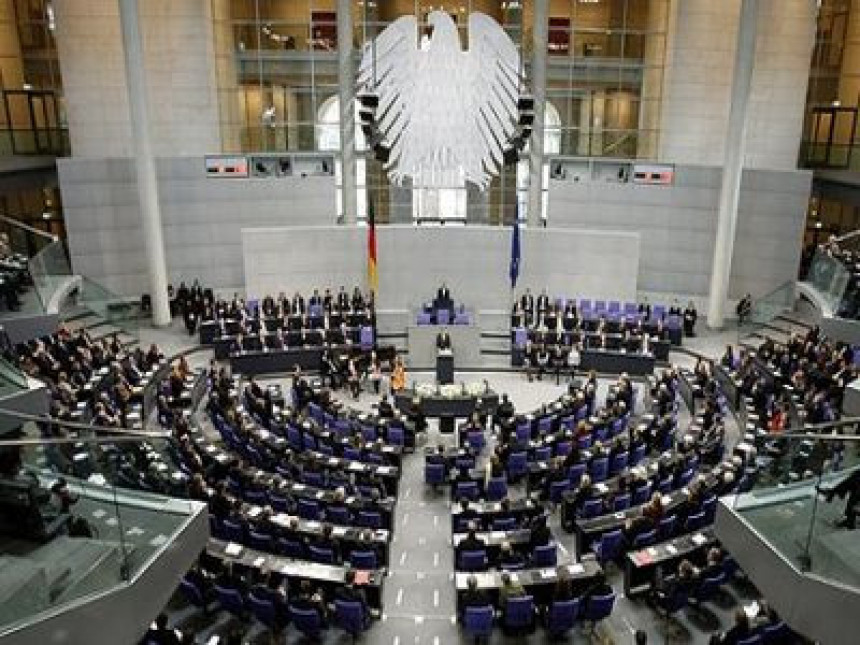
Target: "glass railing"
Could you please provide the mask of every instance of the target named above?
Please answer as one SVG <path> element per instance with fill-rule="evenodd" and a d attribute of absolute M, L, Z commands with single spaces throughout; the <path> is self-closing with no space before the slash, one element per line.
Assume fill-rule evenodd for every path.
<path fill-rule="evenodd" d="M 184 499 L 186 476 L 175 469 L 167 455 L 170 449 L 166 438 L 158 436 L 135 436 L 125 432 L 96 437 L 92 427 L 48 421 L 23 421 L 21 439 L 0 442 L 0 451 L 4 456 L 4 472 L 0 473 L 0 533 L 7 547 L 0 558 L 3 575 L 3 601 L 0 605 L 0 636 L 31 621 L 126 584 L 147 567 L 203 509 L 203 505 Z"/>
<path fill-rule="evenodd" d="M 54 240 L 29 259 L 29 267 L 30 274 L 43 311 L 51 311 L 59 307 L 58 294 L 68 283 L 72 276 L 72 272 L 66 249 L 65 243 L 60 240 Z"/>
<path fill-rule="evenodd" d="M 764 435 L 757 443 L 757 474 L 750 477 L 746 492 L 736 495 L 732 502 L 733 509 L 784 558 L 801 571 L 860 589 L 860 561 L 856 556 L 856 532 L 847 529 L 845 519 L 847 495 L 839 495 L 841 484 L 860 478 L 860 437 L 856 434 L 859 418 L 823 426 L 807 426 L 808 432 L 773 437 Z M 827 496 L 828 491 L 835 491 L 835 495 Z"/>
<path fill-rule="evenodd" d="M 139 338 L 140 314 L 139 299 L 122 296 L 87 278 L 81 276 L 78 289 L 73 299 L 68 302 L 69 306 L 83 308 L 95 314 L 104 320 L 104 322 L 129 336 L 135 339 Z"/>
<path fill-rule="evenodd" d="M 816 250 L 806 279 L 816 290 L 823 299 L 826 305 L 834 312 L 839 311 L 841 303 L 850 279 L 850 274 L 847 268 L 837 259 L 833 257 L 826 251 L 820 248 Z"/>
<path fill-rule="evenodd" d="M 4 358 L 0 356 L 0 399 L 22 391 L 28 389 L 28 383 L 27 376 L 17 367 Z"/>
<path fill-rule="evenodd" d="M 780 314 L 793 307 L 795 299 L 795 283 L 793 280 L 787 282 L 765 295 L 755 300 L 752 304 L 751 310 L 749 318 L 750 322 L 757 325 L 763 325 L 769 323 Z"/>

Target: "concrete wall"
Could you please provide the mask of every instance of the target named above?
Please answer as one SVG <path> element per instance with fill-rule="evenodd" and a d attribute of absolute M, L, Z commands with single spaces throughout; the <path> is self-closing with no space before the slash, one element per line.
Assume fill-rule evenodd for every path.
<path fill-rule="evenodd" d="M 139 0 L 140 20 L 147 75 L 154 154 L 162 156 L 178 156 L 213 152 L 220 149 L 214 76 L 212 30 L 209 0 Z M 75 156 L 92 157 L 127 157 L 133 153 L 119 12 L 117 0 L 69 0 L 55 3 L 56 19 L 56 38 L 65 97 L 72 151 Z"/>
<path fill-rule="evenodd" d="M 678 166 L 674 186 L 665 187 L 625 184 L 550 180 L 548 222 L 550 227 L 607 230 L 627 230 L 641 235 L 641 255 L 638 291 L 663 292 L 691 295 L 705 295 L 708 290 L 716 225 L 719 187 L 721 172 L 717 167 Z M 746 293 L 761 295 L 795 276 L 799 260 L 801 233 L 804 225 L 811 175 L 807 171 L 779 172 L 747 170 L 743 176 L 730 296 L 736 298 Z"/>
<path fill-rule="evenodd" d="M 242 287 L 250 278 L 242 251 L 242 228 L 327 226 L 333 224 L 335 188 L 333 177 L 294 178 L 279 180 L 221 180 L 204 177 L 201 157 L 159 159 L 158 166 L 170 280 L 176 282 L 197 277 L 218 288 Z M 707 294 L 714 237 L 720 175 L 719 168 L 678 167 L 674 187 L 651 187 L 611 183 L 549 181 L 549 226 L 554 229 L 635 233 L 641 238 L 641 255 L 634 290 L 695 295 Z M 126 295 L 148 291 L 145 271 L 133 168 L 129 159 L 71 159 L 58 160 L 72 261 L 76 271 Z M 795 276 L 810 180 L 808 172 L 775 172 L 748 170 L 744 175 L 730 296 L 738 297 L 747 292 L 760 295 Z M 428 295 L 443 276 L 453 283 L 461 271 L 472 271 L 449 258 L 474 257 L 475 264 L 496 262 L 486 289 L 507 293 L 506 279 L 509 254 L 509 230 L 492 228 L 494 255 L 485 258 L 484 242 L 473 242 L 473 228 L 421 229 L 414 246 L 399 247 L 388 253 L 383 246 L 390 230 L 407 227 L 379 227 L 381 263 L 400 256 L 413 262 L 399 267 L 408 274 L 425 267 L 419 281 L 391 286 L 409 289 L 410 307 Z M 573 255 L 567 243 L 546 242 L 541 252 L 525 249 L 521 286 L 554 286 L 528 277 L 536 262 L 548 262 L 535 276 L 551 275 L 558 258 Z M 309 247 L 285 240 L 279 260 L 293 266 L 320 252 L 342 254 L 340 246 L 325 236 Z M 355 266 L 333 271 L 330 281 L 311 275 L 309 285 L 343 282 L 350 285 L 365 274 L 363 254 Z M 578 295 L 611 296 L 586 272 L 577 280 Z M 453 236 L 451 245 L 434 246 L 435 230 Z M 354 229 L 356 247 L 363 253 L 365 229 Z M 570 289 L 566 284 L 560 284 L 559 294 Z M 481 299 L 483 288 L 470 301 Z M 607 259 L 598 253 L 598 264 Z"/>
<path fill-rule="evenodd" d="M 173 283 L 198 277 L 213 287 L 242 287 L 244 280 L 240 230 L 245 227 L 332 224 L 335 208 L 335 177 L 298 177 L 279 179 L 214 179 L 205 177 L 202 157 L 159 159 L 157 164 L 169 275 Z M 119 293 L 135 295 L 148 291 L 134 169 L 130 159 L 71 159 L 57 160 L 73 270 Z M 288 245 L 281 250 L 286 254 L 297 252 L 296 247 Z"/>
<path fill-rule="evenodd" d="M 377 228 L 379 267 L 379 308 L 396 310 L 411 309 L 434 296 L 439 285 L 446 282 L 456 300 L 475 310 L 507 310 L 511 303 L 509 275 L 510 230 L 502 227 L 435 227 L 386 226 Z M 242 231 L 248 297 L 258 297 L 267 293 L 308 291 L 319 287 L 362 284 L 366 273 L 366 229 L 347 227 L 298 227 L 292 228 L 246 229 Z M 527 230 L 522 231 L 522 260 L 518 291 L 530 286 L 534 291 L 546 287 L 553 294 L 568 294 L 624 300 L 635 300 L 639 257 L 639 235 L 627 232 L 547 229 Z M 284 254 L 283 249 L 290 245 L 304 252 Z"/>
<path fill-rule="evenodd" d="M 666 61 L 660 152 L 660 159 L 681 164 L 721 165 L 723 161 L 739 16 L 740 0 L 674 0 L 673 30 Z M 755 168 L 792 169 L 796 167 L 815 28 L 815 2 L 811 0 L 759 0 L 759 19 L 747 136 L 746 165 Z"/>

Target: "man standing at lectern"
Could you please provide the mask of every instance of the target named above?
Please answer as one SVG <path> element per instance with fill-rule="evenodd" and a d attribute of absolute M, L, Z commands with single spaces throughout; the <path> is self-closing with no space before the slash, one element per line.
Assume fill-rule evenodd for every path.
<path fill-rule="evenodd" d="M 437 291 L 437 301 L 440 305 L 449 301 L 450 301 L 450 292 L 446 284 L 444 282 Z"/>
<path fill-rule="evenodd" d="M 442 328 L 442 330 L 437 334 L 436 343 L 437 350 L 450 350 L 452 346 L 451 343 L 451 339 L 448 333 L 446 328 Z"/>

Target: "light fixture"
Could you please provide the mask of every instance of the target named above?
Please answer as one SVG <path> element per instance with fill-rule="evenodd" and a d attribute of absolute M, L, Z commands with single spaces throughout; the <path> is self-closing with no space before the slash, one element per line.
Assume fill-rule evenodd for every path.
<path fill-rule="evenodd" d="M 48 211 L 44 211 L 42 214 L 42 218 L 45 220 L 50 220 L 52 217 L 52 213 Z"/>
<path fill-rule="evenodd" d="M 33 89 L 33 86 L 29 83 L 24 83 L 22 87 L 24 91 L 29 91 Z"/>
<path fill-rule="evenodd" d="M 832 107 L 840 107 L 841 105 L 841 101 L 838 99 L 832 101 Z"/>

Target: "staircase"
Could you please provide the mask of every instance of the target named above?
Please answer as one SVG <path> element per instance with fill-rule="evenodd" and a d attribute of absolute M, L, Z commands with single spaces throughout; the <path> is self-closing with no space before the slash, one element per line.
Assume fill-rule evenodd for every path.
<path fill-rule="evenodd" d="M 757 350 L 768 338 L 778 343 L 785 343 L 792 334 L 805 334 L 812 326 L 812 322 L 802 312 L 795 310 L 795 283 L 791 280 L 753 302 L 752 311 L 748 321 L 738 327 L 738 345 L 748 350 Z"/>

